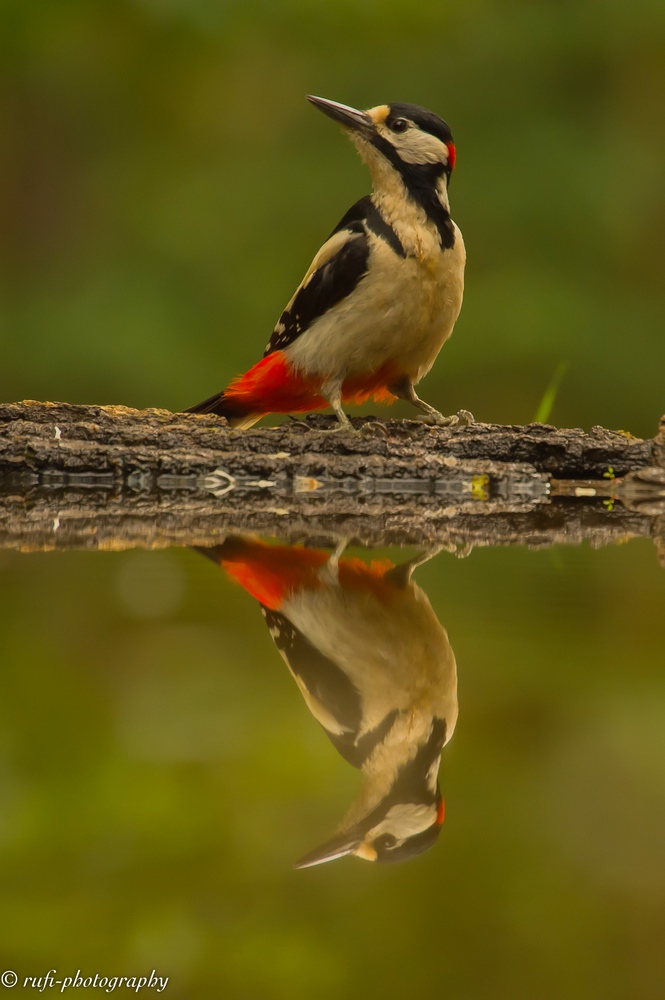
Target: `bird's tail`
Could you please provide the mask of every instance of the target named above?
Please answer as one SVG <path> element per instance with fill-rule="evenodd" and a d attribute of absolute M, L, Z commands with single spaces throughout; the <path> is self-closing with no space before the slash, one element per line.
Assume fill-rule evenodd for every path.
<path fill-rule="evenodd" d="M 225 390 L 190 408 L 185 412 L 203 414 L 215 414 L 226 417 L 232 427 L 244 429 L 250 427 L 268 413 L 281 413 L 302 412 L 326 408 L 329 404 L 320 394 L 318 385 L 310 380 L 306 380 L 290 367 L 282 351 L 275 351 L 262 359 L 244 374 L 234 379 Z"/>
<path fill-rule="evenodd" d="M 261 412 L 254 412 L 252 408 L 248 409 L 246 404 L 241 400 L 236 399 L 226 390 L 217 393 L 205 400 L 189 408 L 183 412 L 197 414 L 215 414 L 226 418 L 231 427 L 241 429 L 247 429 L 259 420 L 265 414 Z"/>

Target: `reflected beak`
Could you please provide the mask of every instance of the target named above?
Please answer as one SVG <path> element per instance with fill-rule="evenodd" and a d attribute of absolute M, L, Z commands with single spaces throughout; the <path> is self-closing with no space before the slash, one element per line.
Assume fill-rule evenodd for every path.
<path fill-rule="evenodd" d="M 357 837 L 352 837 L 347 832 L 336 836 L 307 854 L 293 865 L 295 869 L 303 869 L 319 865 L 355 853 L 361 845 L 361 839 Z"/>
<path fill-rule="evenodd" d="M 347 128 L 358 131 L 374 128 L 373 120 L 368 113 L 342 104 L 315 96 L 307 95 L 307 99 L 316 107 L 329 117 Z"/>

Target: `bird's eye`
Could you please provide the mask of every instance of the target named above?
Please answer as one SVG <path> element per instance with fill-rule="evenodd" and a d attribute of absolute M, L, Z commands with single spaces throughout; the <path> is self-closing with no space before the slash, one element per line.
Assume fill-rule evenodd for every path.
<path fill-rule="evenodd" d="M 409 125 L 408 121 L 403 118 L 397 118 L 390 126 L 392 130 L 397 133 L 402 133 L 406 131 Z"/>
<path fill-rule="evenodd" d="M 380 836 L 375 840 L 374 845 L 375 849 L 380 850 L 389 849 L 395 846 L 397 840 L 394 835 L 386 833 Z"/>

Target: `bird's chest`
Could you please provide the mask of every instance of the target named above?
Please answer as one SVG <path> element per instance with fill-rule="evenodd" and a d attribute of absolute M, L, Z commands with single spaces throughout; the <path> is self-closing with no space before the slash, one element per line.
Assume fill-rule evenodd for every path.
<path fill-rule="evenodd" d="M 431 366 L 442 345 L 451 333 L 462 303 L 465 255 L 463 243 L 459 232 L 452 248 L 441 249 L 439 242 L 427 229 L 414 229 L 409 243 L 404 233 L 404 243 L 408 250 L 406 257 L 401 257 L 380 246 L 375 249 L 375 267 L 368 277 L 367 299 L 375 318 L 372 340 L 382 349 L 408 374 L 418 380 Z"/>
<path fill-rule="evenodd" d="M 390 366 L 397 373 L 417 381 L 429 370 L 441 347 L 451 332 L 461 305 L 463 288 L 464 246 L 458 229 L 453 247 L 442 250 L 436 234 L 425 227 L 404 225 L 398 234 L 407 255 L 399 254 L 382 238 L 370 236 L 368 270 L 352 293 L 314 323 L 306 335 L 297 339 L 289 350 L 292 363 L 308 374 L 335 373 L 342 377 L 356 377 Z"/>
<path fill-rule="evenodd" d="M 432 322 L 436 323 L 445 307 L 450 289 L 451 269 L 450 251 L 443 251 L 437 246 L 430 246 L 428 241 L 419 234 L 414 243 L 414 251 L 405 258 L 398 258 L 394 255 L 385 262 L 385 290 L 393 292 L 390 296 L 394 308 L 412 318 L 411 329 L 424 328 Z"/>

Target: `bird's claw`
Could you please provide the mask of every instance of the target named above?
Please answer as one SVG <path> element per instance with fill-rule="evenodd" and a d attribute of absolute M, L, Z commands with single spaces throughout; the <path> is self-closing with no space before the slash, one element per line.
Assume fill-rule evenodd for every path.
<path fill-rule="evenodd" d="M 382 422 L 373 420 L 363 423 L 359 429 L 361 434 L 366 434 L 373 433 L 377 431 L 381 433 L 383 436 L 388 437 L 389 433 L 385 426 Z"/>
<path fill-rule="evenodd" d="M 423 418 L 421 422 L 431 425 L 445 427 L 468 426 L 475 423 L 475 417 L 467 410 L 462 409 L 455 414 L 448 416 L 442 414 L 430 415 Z"/>
<path fill-rule="evenodd" d="M 360 433 L 360 429 L 355 427 L 350 422 L 347 424 L 342 424 L 340 423 L 336 426 L 322 429 L 324 433 L 329 434 L 342 432 L 346 432 L 355 434 Z"/>

